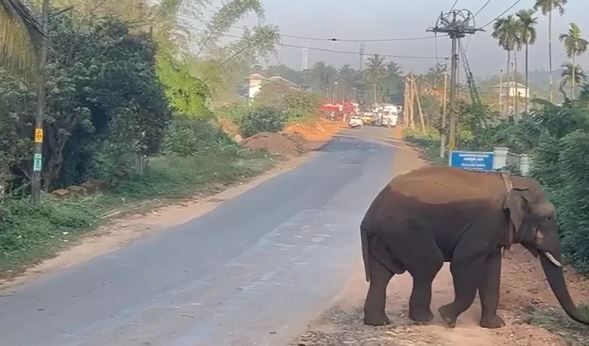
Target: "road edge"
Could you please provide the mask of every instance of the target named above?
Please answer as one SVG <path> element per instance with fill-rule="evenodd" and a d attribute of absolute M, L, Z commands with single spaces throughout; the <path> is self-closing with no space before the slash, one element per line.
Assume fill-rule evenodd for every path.
<path fill-rule="evenodd" d="M 257 176 L 232 184 L 220 192 L 203 197 L 196 196 L 164 205 L 157 205 L 147 210 L 156 218 L 170 208 L 186 208 L 191 212 L 189 218 L 185 217 L 176 222 L 164 222 L 158 227 L 150 228 L 142 230 L 134 229 L 133 226 L 140 227 L 142 222 L 131 222 L 131 225 L 125 224 L 127 220 L 140 221 L 146 215 L 146 211 L 139 210 L 110 219 L 102 226 L 81 236 L 72 246 L 57 252 L 54 256 L 31 266 L 21 273 L 15 276 L 0 280 L 0 295 L 3 291 L 17 288 L 41 277 L 79 265 L 96 258 L 121 249 L 135 242 L 158 233 L 170 230 L 175 226 L 203 216 L 221 206 L 226 202 L 243 194 L 272 179 L 296 169 L 315 157 L 318 152 L 332 141 L 339 133 L 335 133 L 333 137 L 303 155 L 295 157 L 290 157 Z"/>

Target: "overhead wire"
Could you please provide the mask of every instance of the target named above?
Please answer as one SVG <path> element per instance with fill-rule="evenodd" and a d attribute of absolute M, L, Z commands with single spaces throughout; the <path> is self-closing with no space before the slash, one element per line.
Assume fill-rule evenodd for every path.
<path fill-rule="evenodd" d="M 337 50 L 315 47 L 309 47 L 279 42 L 278 45 L 284 47 L 301 48 L 305 48 L 311 50 L 327 52 L 341 54 L 348 54 L 356 55 L 360 54 L 356 51 L 349 51 Z M 382 57 L 392 58 L 407 59 L 436 59 L 436 56 L 417 56 L 395 55 L 388 54 L 370 53 L 364 53 L 363 56 L 367 56 L 378 55 Z M 443 59 L 448 59 L 448 57 L 443 57 Z"/>
<path fill-rule="evenodd" d="M 453 11 L 455 8 L 459 0 L 455 0 L 450 10 L 451 11 Z"/>
<path fill-rule="evenodd" d="M 483 28 L 485 28 L 492 24 L 498 19 L 500 18 L 512 9 L 523 0 L 517 0 L 508 8 L 500 14 L 494 18 L 482 27 Z"/>
<path fill-rule="evenodd" d="M 491 2 L 493 0 L 487 0 L 483 5 L 473 16 L 474 17 L 478 16 Z"/>
<path fill-rule="evenodd" d="M 380 38 L 353 39 L 347 38 L 339 38 L 335 36 L 331 37 L 317 37 L 301 35 L 287 34 L 279 32 L 280 36 L 282 37 L 298 39 L 313 41 L 321 41 L 344 42 L 384 42 L 407 41 L 413 41 L 420 40 L 435 39 L 441 37 L 447 36 L 448 35 L 439 36 L 433 35 L 410 37 L 402 37 Z M 231 28 L 241 30 L 246 30 L 250 28 L 243 26 L 232 25 Z M 188 16 L 180 14 L 180 16 L 187 17 Z"/>

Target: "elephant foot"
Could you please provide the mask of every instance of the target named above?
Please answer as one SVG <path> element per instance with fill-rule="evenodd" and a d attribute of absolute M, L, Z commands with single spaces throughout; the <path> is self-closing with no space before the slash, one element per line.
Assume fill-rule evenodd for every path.
<path fill-rule="evenodd" d="M 454 328 L 456 325 L 456 321 L 457 317 L 452 308 L 452 304 L 448 304 L 450 305 L 445 305 L 439 308 L 438 310 L 441 316 L 444 321 L 450 328 Z"/>
<path fill-rule="evenodd" d="M 369 314 L 365 314 L 364 319 L 364 324 L 372 326 L 380 326 L 387 325 L 391 323 L 390 319 L 387 317 L 385 313 L 380 314 L 376 315 L 373 316 Z"/>
<path fill-rule="evenodd" d="M 409 318 L 414 321 L 416 322 L 423 323 L 428 323 L 432 321 L 434 316 L 430 309 L 410 309 L 409 314 Z"/>
<path fill-rule="evenodd" d="M 481 318 L 480 322 L 480 326 L 484 328 L 495 329 L 505 326 L 505 323 L 502 318 L 497 315 L 495 315 L 491 317 L 485 317 Z"/>

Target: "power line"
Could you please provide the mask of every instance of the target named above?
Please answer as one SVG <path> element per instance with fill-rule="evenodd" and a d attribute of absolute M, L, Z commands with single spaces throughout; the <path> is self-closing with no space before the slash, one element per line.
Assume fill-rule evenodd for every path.
<path fill-rule="evenodd" d="M 431 35 L 427 36 L 405 37 L 381 38 L 357 39 L 342 38 L 332 37 L 316 37 L 300 35 L 289 34 L 281 33 L 279 31 L 280 36 L 282 37 L 305 40 L 314 41 L 320 41 L 343 42 L 355 42 L 359 43 L 366 42 L 384 42 L 407 41 L 411 41 L 432 39 L 436 39 L 444 36 Z M 230 27 L 239 30 L 245 30 L 250 29 L 246 27 L 233 25 Z M 181 17 L 188 17 L 188 16 L 180 14 Z"/>
<path fill-rule="evenodd" d="M 504 11 L 500 14 L 494 18 L 482 27 L 483 28 L 485 28 L 492 24 L 498 19 L 500 18 L 512 9 L 523 0 L 517 0 L 517 1 Z"/>
<path fill-rule="evenodd" d="M 366 39 L 350 39 L 328 38 L 308 37 L 304 36 L 284 34 L 279 34 L 283 37 L 290 38 L 301 39 L 313 41 L 321 41 L 344 42 L 356 42 L 360 43 L 365 42 L 384 42 L 407 41 L 411 41 L 433 39 L 437 39 L 438 37 L 434 35 L 414 37 L 409 37 L 399 38 L 401 37 L 393 38 L 388 38 Z"/>
<path fill-rule="evenodd" d="M 294 48 L 308 49 L 309 50 L 320 51 L 339 54 L 344 54 L 359 55 L 358 51 L 352 51 L 338 50 L 316 47 L 311 47 L 281 42 L 276 43 L 278 46 Z M 425 56 L 413 56 L 397 55 L 374 53 L 362 53 L 363 56 L 371 56 L 377 54 L 380 56 L 390 58 L 395 58 L 418 59 L 439 59 L 439 57 Z M 226 33 L 220 35 L 233 38 L 241 38 L 241 36 L 233 34 Z M 448 59 L 448 57 L 442 57 L 442 59 Z"/>
<path fill-rule="evenodd" d="M 450 10 L 451 11 L 453 11 L 455 8 L 459 0 L 455 0 Z"/>
<path fill-rule="evenodd" d="M 478 14 L 479 14 L 490 4 L 492 0 L 487 0 L 483 6 L 474 14 L 474 17 L 478 16 Z"/>
<path fill-rule="evenodd" d="M 305 48 L 311 50 L 326 52 L 339 54 L 343 54 L 358 55 L 358 51 L 351 51 L 335 50 L 323 48 L 313 47 L 307 47 L 303 46 L 284 43 L 281 42 L 277 45 L 284 47 L 301 48 Z M 409 59 L 436 59 L 436 57 L 428 56 L 415 56 L 393 55 L 388 54 L 368 53 L 363 53 L 364 56 L 371 56 L 376 54 L 382 57 L 390 58 Z M 448 57 L 443 57 L 443 59 L 448 59 Z"/>

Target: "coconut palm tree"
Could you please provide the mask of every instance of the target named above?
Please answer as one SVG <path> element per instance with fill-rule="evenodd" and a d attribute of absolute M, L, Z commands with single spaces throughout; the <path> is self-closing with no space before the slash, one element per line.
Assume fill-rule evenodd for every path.
<path fill-rule="evenodd" d="M 549 60 L 550 82 L 550 101 L 553 102 L 553 77 L 552 54 L 552 14 L 554 10 L 558 10 L 561 15 L 564 14 L 564 6 L 567 2 L 567 0 L 537 0 L 534 9 L 536 10 L 540 9 L 543 15 L 548 16 L 549 43 Z"/>
<path fill-rule="evenodd" d="M 561 78 L 560 89 L 561 93 L 566 97 L 566 93 L 564 89 L 566 85 L 578 85 L 582 83 L 582 82 L 586 80 L 586 76 L 580 65 L 574 65 L 571 63 L 567 63 L 562 65 L 563 70 L 561 74 L 562 80 Z"/>
<path fill-rule="evenodd" d="M 571 23 L 568 33 L 560 35 L 560 39 L 564 44 L 565 50 L 568 57 L 572 59 L 572 66 L 576 66 L 576 57 L 586 52 L 587 51 L 589 42 L 583 38 L 582 38 L 580 29 L 575 23 Z M 574 99 L 575 98 L 576 88 L 577 84 L 575 75 L 576 71 L 576 68 L 570 70 L 573 74 L 571 77 L 571 98 Z"/>
<path fill-rule="evenodd" d="M 535 27 L 537 23 L 537 17 L 534 16 L 534 10 L 524 10 L 519 11 L 516 15 L 520 23 L 520 38 L 522 42 L 525 46 L 525 82 L 526 92 L 528 95 L 525 95 L 525 107 L 526 113 L 528 110 L 529 94 L 529 46 L 535 44 L 537 37 L 537 32 Z"/>
<path fill-rule="evenodd" d="M 36 56 L 39 48 L 44 36 L 40 24 L 21 0 L 0 0 L 0 64 L 4 67 L 15 71 L 22 72 L 37 66 Z"/>
<path fill-rule="evenodd" d="M 508 84 L 511 88 L 510 80 L 509 82 L 511 67 L 511 53 L 521 48 L 520 24 L 511 14 L 510 16 L 496 20 L 493 27 L 492 37 L 496 39 L 502 48 L 507 51 L 507 74 Z M 507 103 L 509 109 L 509 100 Z"/>
<path fill-rule="evenodd" d="M 367 63 L 367 67 L 365 70 L 365 75 L 367 80 L 373 87 L 374 103 L 377 103 L 377 89 L 378 85 L 382 78 L 387 75 L 387 68 L 384 61 L 384 57 L 377 54 L 369 58 Z"/>

